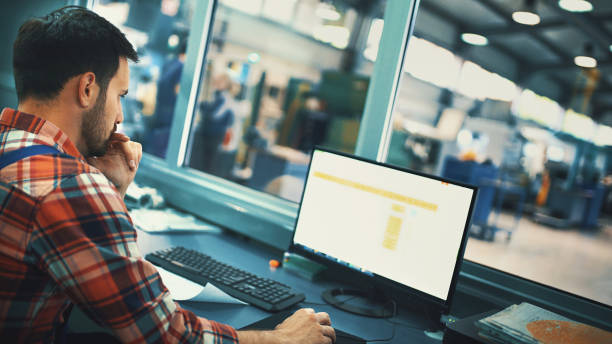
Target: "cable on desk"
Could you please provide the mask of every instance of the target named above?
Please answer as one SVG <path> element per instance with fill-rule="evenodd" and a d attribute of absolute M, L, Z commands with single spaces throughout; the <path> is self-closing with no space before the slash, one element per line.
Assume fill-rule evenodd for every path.
<path fill-rule="evenodd" d="M 427 306 L 422 302 L 416 300 L 416 304 L 421 306 L 421 310 L 428 324 L 427 326 L 431 326 L 430 328 L 435 329 L 439 328 L 438 324 L 440 323 L 440 319 L 432 318 Z M 416 327 L 406 323 L 396 322 L 386 319 L 388 322 L 408 328 L 426 331 L 428 328 Z M 418 309 L 413 308 L 414 311 L 418 311 Z M 394 303 L 396 301 L 392 300 Z M 409 300 L 413 298 L 411 297 Z"/>
<path fill-rule="evenodd" d="M 392 299 L 388 299 L 385 303 L 382 304 L 382 318 L 390 317 L 394 317 L 397 313 L 397 306 L 396 302 Z M 335 306 L 342 305 L 354 299 L 359 298 L 365 297 L 361 295 L 353 295 L 343 300 L 335 302 L 335 304 L 325 303 L 321 303 L 309 301 L 303 301 L 300 303 L 322 306 Z M 389 315 L 385 315 L 386 309 L 385 305 L 391 303 L 393 307 L 391 312 Z"/>
<path fill-rule="evenodd" d="M 393 321 L 389 318 L 385 318 L 384 320 L 394 325 L 399 325 L 407 328 L 421 330 L 425 330 L 420 327 L 413 326 L 408 324 L 409 323 L 395 322 Z M 393 302 L 394 312 L 394 316 L 397 316 L 397 303 L 393 300 L 390 301 Z"/>

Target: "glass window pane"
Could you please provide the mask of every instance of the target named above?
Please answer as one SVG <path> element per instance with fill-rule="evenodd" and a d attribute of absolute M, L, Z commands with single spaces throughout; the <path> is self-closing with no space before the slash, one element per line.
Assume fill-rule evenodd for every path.
<path fill-rule="evenodd" d="M 190 137 L 185 162 L 186 166 L 296 202 L 300 199 L 312 148 L 316 145 L 347 152 L 354 152 L 369 81 L 372 62 L 354 52 L 367 41 L 367 28 L 372 19 L 369 13 L 384 13 L 383 9 L 375 11 L 351 7 L 352 1 L 272 0 L 263 1 L 261 12 L 244 11 L 237 0 L 219 2 L 213 20 L 211 41 L 204 66 L 197 104 L 190 130 Z"/>
<path fill-rule="evenodd" d="M 325 19 L 316 11 L 320 8 L 320 4 L 319 0 L 302 0 L 296 2 L 296 12 L 295 16 L 293 20 L 293 28 L 300 32 L 308 35 L 312 35 L 315 28 L 319 27 Z"/>
<path fill-rule="evenodd" d="M 520 2 L 496 2 L 473 0 L 421 0 L 415 28 L 407 50 L 406 62 L 394 110 L 387 162 L 478 185 L 480 189 L 465 257 L 470 260 L 612 306 L 609 284 L 612 279 L 612 201 L 610 190 L 612 182 L 612 106 L 608 91 L 612 85 L 608 43 L 596 41 L 591 34 L 596 31 L 608 35 L 598 23 L 576 26 L 562 19 L 563 11 L 555 1 L 538 1 L 535 9 L 541 17 L 541 24 L 528 27 L 512 22 L 512 14 Z M 594 68 L 577 66 L 579 55 L 587 55 L 596 59 L 600 65 Z M 367 45 L 362 53 L 369 59 L 375 59 L 376 50 Z M 371 22 L 370 37 L 378 37 L 379 23 Z M 601 15 L 596 7 L 590 18 Z"/>
<path fill-rule="evenodd" d="M 379 18 L 375 18 L 377 19 L 372 20 L 368 35 L 366 47 L 363 54 L 367 59 L 371 61 L 375 61 L 377 57 L 378 52 L 378 48 L 382 35 L 384 24 L 384 20 Z"/>
<path fill-rule="evenodd" d="M 455 87 L 461 70 L 461 61 L 448 50 L 434 44 L 426 40 L 414 36 L 409 42 L 404 70 L 416 78 L 433 84 L 439 87 Z"/>
<path fill-rule="evenodd" d="M 258 15 L 261 11 L 263 0 L 251 0 L 247 1 L 243 0 L 220 0 L 221 3 L 229 7 L 234 8 L 247 13 L 254 15 Z"/>
<path fill-rule="evenodd" d="M 266 0 L 263 7 L 262 12 L 263 16 L 275 21 L 285 24 L 289 23 L 292 19 L 295 6 L 297 0 Z"/>
<path fill-rule="evenodd" d="M 138 51 L 140 62 L 136 64 L 130 64 L 130 89 L 128 94 L 123 100 L 124 121 L 120 129 L 134 140 L 142 143 L 145 152 L 164 158 L 166 153 L 185 57 L 187 39 L 195 5 L 195 0 L 134 0 L 129 2 L 97 1 L 93 10 L 120 28 Z"/>
<path fill-rule="evenodd" d="M 515 115 L 527 121 L 533 121 L 547 128 L 555 130 L 561 130 L 564 120 L 564 110 L 558 103 L 548 97 L 540 96 L 528 89 L 524 89 L 519 96 L 512 104 L 512 110 Z"/>
<path fill-rule="evenodd" d="M 596 125 L 593 120 L 589 117 L 583 114 L 578 113 L 569 108 L 565 114 L 563 127 L 563 131 L 581 139 L 590 141 L 594 139 Z"/>

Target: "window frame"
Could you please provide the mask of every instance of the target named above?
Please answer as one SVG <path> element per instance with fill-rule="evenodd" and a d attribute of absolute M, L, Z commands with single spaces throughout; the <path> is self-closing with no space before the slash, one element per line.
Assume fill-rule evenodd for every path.
<path fill-rule="evenodd" d="M 172 205 L 276 248 L 284 250 L 288 247 L 297 214 L 298 204 L 183 166 L 191 124 L 200 87 L 201 77 L 209 44 L 217 0 L 196 0 L 195 12 L 204 14 L 192 19 L 186 58 L 175 109 L 167 153 L 165 161 L 145 152 L 136 179 L 152 185 L 161 191 Z M 364 113 L 360 126 L 355 154 L 368 158 L 385 160 L 387 140 L 381 140 L 381 136 L 387 136 L 395 96 L 403 68 L 404 54 L 412 28 L 419 0 L 389 0 L 384 15 L 385 23 L 389 23 L 383 31 L 377 59 L 369 86 Z M 365 130 L 366 126 L 377 130 Z M 404 44 L 393 43 L 400 41 Z"/>
<path fill-rule="evenodd" d="M 187 167 L 183 167 L 188 137 L 201 80 L 201 75 L 210 38 L 216 0 L 196 0 L 196 12 L 204 15 L 193 16 L 186 58 L 172 126 L 167 156 L 164 161 L 145 152 L 136 179 L 159 189 L 165 195 L 167 203 L 282 251 L 288 247 L 298 209 L 297 204 Z M 361 157 L 382 161 L 386 159 L 390 135 L 390 125 L 399 83 L 402 77 L 406 48 L 413 30 L 420 0 L 388 0 L 384 14 L 385 23 L 367 95 L 364 112 L 360 126 L 355 154 Z M 457 289 L 502 306 L 523 301 L 531 302 L 561 313 L 573 315 L 575 319 L 585 321 L 610 329 L 605 320 L 612 318 L 612 308 L 605 305 L 546 286 L 466 259 L 462 264 Z"/>

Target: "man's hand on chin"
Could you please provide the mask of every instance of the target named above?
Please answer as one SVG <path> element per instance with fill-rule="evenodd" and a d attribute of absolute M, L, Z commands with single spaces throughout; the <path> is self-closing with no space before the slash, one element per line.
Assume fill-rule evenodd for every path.
<path fill-rule="evenodd" d="M 109 146 L 105 155 L 98 157 L 91 157 L 87 159 L 89 163 L 100 170 L 118 189 L 122 197 L 124 197 L 128 186 L 133 181 L 142 156 L 142 147 L 140 143 L 130 141 L 130 138 L 123 134 L 119 133 L 113 133 L 109 142 Z"/>

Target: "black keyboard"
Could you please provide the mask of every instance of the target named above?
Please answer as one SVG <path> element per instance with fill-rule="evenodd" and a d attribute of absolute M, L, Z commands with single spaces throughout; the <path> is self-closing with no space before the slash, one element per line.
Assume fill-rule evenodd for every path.
<path fill-rule="evenodd" d="M 203 285 L 210 283 L 232 296 L 238 299 L 268 311 L 279 311 L 290 307 L 304 300 L 304 294 L 292 292 L 291 287 L 270 279 L 260 277 L 253 274 L 218 261 L 200 252 L 182 247 L 175 247 L 157 251 L 146 255 L 145 258 L 154 264 L 193 281 Z"/>

